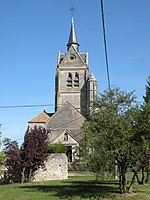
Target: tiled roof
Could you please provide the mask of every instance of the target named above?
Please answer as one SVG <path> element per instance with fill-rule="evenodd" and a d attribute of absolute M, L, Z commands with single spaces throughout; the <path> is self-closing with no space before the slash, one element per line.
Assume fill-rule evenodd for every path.
<path fill-rule="evenodd" d="M 48 113 L 45 111 L 44 111 L 30 121 L 28 122 L 31 123 L 36 123 L 36 122 L 40 123 L 44 123 L 48 121 L 53 114 L 54 113 Z"/>

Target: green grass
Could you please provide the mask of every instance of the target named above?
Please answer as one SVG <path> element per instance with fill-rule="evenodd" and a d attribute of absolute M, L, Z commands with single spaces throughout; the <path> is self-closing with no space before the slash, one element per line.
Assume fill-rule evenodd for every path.
<path fill-rule="evenodd" d="M 128 195 L 124 195 L 124 196 L 119 194 L 118 186 L 118 182 L 110 179 L 106 181 L 102 180 L 98 181 L 97 184 L 94 180 L 94 177 L 87 177 L 83 176 L 85 177 L 71 177 L 67 180 L 59 181 L 53 181 L 33 183 L 19 184 L 1 185 L 0 188 L 0 200 L 83 200 L 124 200 L 122 199 L 131 200 L 150 200 L 150 185 L 138 186 L 136 183 L 134 186 L 134 193 Z"/>

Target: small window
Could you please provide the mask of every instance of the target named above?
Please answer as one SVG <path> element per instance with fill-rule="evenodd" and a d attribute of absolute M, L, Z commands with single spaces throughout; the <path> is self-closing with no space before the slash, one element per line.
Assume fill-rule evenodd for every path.
<path fill-rule="evenodd" d="M 75 87 L 79 87 L 79 74 L 77 73 L 75 73 L 74 84 Z"/>
<path fill-rule="evenodd" d="M 74 62 L 76 58 L 74 54 L 71 54 L 69 58 L 70 61 L 73 62 Z"/>
<path fill-rule="evenodd" d="M 67 81 L 67 85 L 68 87 L 72 87 L 72 74 L 70 73 L 68 73 Z"/>

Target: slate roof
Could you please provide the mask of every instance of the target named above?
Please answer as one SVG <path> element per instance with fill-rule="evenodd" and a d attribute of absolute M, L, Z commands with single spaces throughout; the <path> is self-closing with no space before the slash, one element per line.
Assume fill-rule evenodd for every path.
<path fill-rule="evenodd" d="M 29 120 L 29 124 L 32 123 L 46 123 L 47 128 L 51 129 L 51 133 L 49 135 L 50 142 L 52 142 L 61 134 L 65 131 L 67 131 L 75 140 L 79 142 L 83 137 L 80 131 L 80 128 L 86 119 L 85 119 L 81 113 L 68 102 L 66 102 L 60 109 L 55 112 L 57 113 L 47 113 L 45 110 L 37 116 L 30 121 Z"/>
<path fill-rule="evenodd" d="M 72 16 L 71 28 L 69 38 L 68 44 L 67 45 L 68 47 L 72 45 L 73 44 L 75 44 L 79 46 L 79 43 L 78 43 L 76 34 L 74 26 L 74 20 Z"/>
<path fill-rule="evenodd" d="M 70 134 L 79 142 L 83 139 L 83 135 L 80 130 L 81 129 L 76 129 L 72 130 L 69 130 Z"/>
<path fill-rule="evenodd" d="M 61 108 L 57 110 L 55 114 L 49 119 L 47 123 L 47 127 L 53 129 L 60 129 L 64 130 L 65 129 L 69 130 L 76 129 L 80 129 L 85 120 L 85 119 L 81 113 L 68 102 L 66 102 Z"/>
<path fill-rule="evenodd" d="M 52 141 L 54 140 L 64 131 L 60 130 L 55 130 L 51 131 L 51 133 L 49 135 L 50 142 L 54 142 Z"/>

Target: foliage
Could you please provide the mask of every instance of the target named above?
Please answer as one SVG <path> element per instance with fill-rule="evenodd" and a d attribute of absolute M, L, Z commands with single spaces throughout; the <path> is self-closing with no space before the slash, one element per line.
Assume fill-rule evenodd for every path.
<path fill-rule="evenodd" d="M 127 168 L 132 165 L 136 159 L 136 153 L 134 150 L 134 145 L 132 144 L 132 140 L 134 131 L 133 126 L 135 117 L 138 109 L 136 105 L 135 97 L 133 94 L 133 92 L 129 93 L 122 91 L 118 88 L 113 89 L 104 91 L 104 95 L 102 93 L 99 99 L 95 104 L 96 108 L 90 119 L 84 124 L 83 128 L 83 132 L 85 135 L 84 139 L 82 142 L 82 147 L 85 151 L 86 158 L 88 162 L 89 169 L 98 174 L 106 171 L 110 172 L 114 172 L 114 165 L 115 161 L 118 166 L 120 192 L 127 192 L 126 181 L 126 176 Z"/>
<path fill-rule="evenodd" d="M 51 153 L 67 153 L 67 147 L 62 144 L 49 144 L 48 147 L 48 152 Z"/>
<path fill-rule="evenodd" d="M 34 129 L 28 130 L 24 138 L 24 142 L 21 147 L 21 155 L 23 159 L 22 160 L 22 182 L 24 182 L 24 175 L 25 169 L 27 173 L 28 171 L 28 181 L 32 180 L 31 179 L 31 176 L 33 176 L 34 171 L 38 169 L 41 165 L 42 167 L 44 166 L 44 162 L 47 158 L 48 154 L 47 150 L 48 146 L 48 132 L 47 130 L 40 127 L 38 129 L 35 125 Z"/>
<path fill-rule="evenodd" d="M 0 175 L 1 177 L 4 171 L 5 155 L 4 152 L 1 151 L 0 154 Z M 2 144 L 2 143 L 1 139 L 0 142 L 0 148 Z M 0 133 L 0 139 L 1 137 L 1 131 Z M 1 125 L 0 123 L 0 127 L 1 129 Z"/>
<path fill-rule="evenodd" d="M 19 146 L 17 141 L 11 141 L 11 139 L 7 138 L 5 138 L 3 142 L 3 143 L 5 147 L 3 151 L 4 151 L 7 159 L 6 160 L 5 164 L 7 167 L 14 168 L 20 168 L 21 164 L 21 158 Z"/>
<path fill-rule="evenodd" d="M 5 156 L 4 152 L 0 152 L 0 177 L 4 172 L 4 165 L 6 156 Z"/>
<path fill-rule="evenodd" d="M 138 114 L 136 120 L 135 129 L 135 134 L 133 142 L 134 142 L 138 153 L 140 156 L 138 161 L 140 162 L 138 163 L 139 167 L 138 171 L 141 170 L 142 172 L 142 180 L 138 182 L 141 184 L 143 184 L 149 180 L 150 161 L 150 77 L 148 77 L 147 82 L 148 85 L 146 85 L 146 94 L 144 98 L 145 102 L 144 103 L 141 107 Z M 146 171 L 146 175 L 145 177 L 145 173 Z"/>
<path fill-rule="evenodd" d="M 146 92 L 145 96 L 143 96 L 145 103 L 148 103 L 150 100 L 150 76 L 148 76 L 147 81 L 147 85 L 145 86 Z"/>
<path fill-rule="evenodd" d="M 23 183 L 25 179 L 25 178 L 29 181 L 30 181 L 32 176 L 33 176 L 35 170 L 37 170 L 40 166 L 44 167 L 44 162 L 46 159 L 48 155 L 47 149 L 48 147 L 48 131 L 44 129 L 35 127 L 34 129 L 28 130 L 26 134 L 24 139 L 24 143 L 22 145 L 20 149 L 16 141 L 12 141 L 9 139 L 5 139 L 4 142 L 5 147 L 4 151 L 6 154 L 6 166 L 10 169 L 15 170 L 19 170 L 21 174 L 22 180 Z"/>

